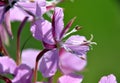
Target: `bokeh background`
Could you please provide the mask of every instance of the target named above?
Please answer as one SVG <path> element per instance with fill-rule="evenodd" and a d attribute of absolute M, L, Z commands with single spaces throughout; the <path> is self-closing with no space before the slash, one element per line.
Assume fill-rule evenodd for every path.
<path fill-rule="evenodd" d="M 87 37 L 87 39 L 90 39 L 90 35 L 93 34 L 94 36 L 94 37 L 93 41 L 97 42 L 97 45 L 93 45 L 93 49 L 91 49 L 88 53 L 87 57 L 88 63 L 85 69 L 81 72 L 80 72 L 83 76 L 84 74 L 84 79 L 82 83 L 98 83 L 99 79 L 104 75 L 114 74 L 116 76 L 118 83 L 120 83 L 120 0 L 74 0 L 74 2 L 70 2 L 70 0 L 65 0 L 65 1 L 57 5 L 64 8 L 65 15 L 64 22 L 65 20 L 65 24 L 71 19 L 76 16 L 77 17 L 73 25 L 72 24 L 72 29 L 75 25 L 79 25 L 83 27 L 81 30 L 76 33 L 73 34 L 76 34 L 83 35 Z M 28 40 L 23 49 L 30 48 L 42 49 L 41 43 L 30 36 L 30 23 L 28 23 L 23 30 L 21 37 L 21 48 L 22 48 L 26 40 Z M 14 39 L 10 40 L 10 46 L 8 47 L 7 48 L 11 56 L 15 59 L 16 51 L 16 36 L 18 27 L 20 23 L 18 22 L 14 22 L 16 23 L 12 23 L 12 30 L 14 35 Z"/>

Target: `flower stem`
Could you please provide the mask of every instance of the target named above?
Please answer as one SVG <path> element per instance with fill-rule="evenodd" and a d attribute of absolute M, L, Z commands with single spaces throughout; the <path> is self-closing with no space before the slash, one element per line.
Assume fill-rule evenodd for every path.
<path fill-rule="evenodd" d="M 28 17 L 25 17 L 21 24 L 20 24 L 17 34 L 17 46 L 16 44 L 17 48 L 17 50 L 16 54 L 17 52 L 16 57 L 16 61 L 17 65 L 19 65 L 21 60 L 20 57 L 21 59 L 20 54 L 20 38 L 21 32 L 24 26 L 27 21 Z"/>
<path fill-rule="evenodd" d="M 37 79 L 37 74 L 38 64 L 40 59 L 44 54 L 45 53 L 50 50 L 48 49 L 43 49 L 38 55 L 36 59 L 35 67 L 34 71 L 34 75 L 33 82 L 36 83 Z"/>
<path fill-rule="evenodd" d="M 0 75 L 0 79 L 4 80 L 6 83 L 12 83 L 11 80 L 4 76 Z"/>
<path fill-rule="evenodd" d="M 6 49 L 3 44 L 2 41 L 1 36 L 0 38 L 0 53 L 6 56 L 9 56 L 8 51 L 7 53 Z"/>
<path fill-rule="evenodd" d="M 53 76 L 52 76 L 48 78 L 48 83 L 53 83 Z"/>

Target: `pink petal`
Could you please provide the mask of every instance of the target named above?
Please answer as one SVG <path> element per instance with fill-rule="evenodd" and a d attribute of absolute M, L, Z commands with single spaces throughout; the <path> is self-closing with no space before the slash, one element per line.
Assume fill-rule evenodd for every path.
<path fill-rule="evenodd" d="M 11 11 L 10 16 L 12 21 L 17 21 L 15 20 L 20 21 L 21 21 L 25 18 L 24 17 L 28 16 L 30 21 L 33 20 L 33 17 L 27 13 L 27 12 L 23 10 L 24 9 L 30 12 L 35 15 L 35 14 L 37 10 L 37 6 L 36 8 L 37 4 L 38 4 L 41 9 L 41 14 L 44 14 L 46 11 L 46 4 L 45 0 L 40 0 L 42 1 L 39 0 L 34 1 L 36 2 L 30 2 L 18 1 L 17 4 L 16 3 L 14 7 L 10 9 L 10 13 Z M 19 6 L 19 5 L 23 8 L 22 10 Z"/>
<path fill-rule="evenodd" d="M 116 78 L 113 74 L 111 74 L 107 76 L 103 76 L 100 80 L 99 83 L 117 83 Z"/>
<path fill-rule="evenodd" d="M 40 50 L 30 49 L 25 49 L 27 50 L 23 50 L 21 56 L 22 64 L 26 64 L 28 66 L 33 69 L 35 67 L 35 63 L 37 55 L 40 53 Z"/>
<path fill-rule="evenodd" d="M 52 49 L 54 50 L 49 51 L 43 55 L 43 58 L 42 56 L 40 64 L 39 69 L 44 77 L 48 77 L 52 76 L 56 73 L 58 65 L 58 51 L 56 49 Z"/>
<path fill-rule="evenodd" d="M 17 66 L 14 60 L 7 56 L 2 56 L 4 57 L 0 57 L 0 73 L 8 73 L 13 74 L 15 69 L 16 69 Z"/>
<path fill-rule="evenodd" d="M 55 35 L 56 40 L 60 41 L 58 40 L 60 40 L 60 35 L 64 27 L 64 21 L 63 23 L 64 16 L 63 9 L 59 7 L 56 7 L 54 11 L 53 17 L 53 21 L 55 22 L 52 23 Z"/>
<path fill-rule="evenodd" d="M 86 55 L 83 55 L 81 59 L 79 56 L 66 51 L 65 49 L 61 49 L 60 54 L 59 66 L 61 70 L 64 74 L 67 74 L 76 72 L 80 71 L 84 69 L 87 63 L 86 59 Z M 85 59 L 82 59 L 83 58 Z"/>
<path fill-rule="evenodd" d="M 74 53 L 79 55 L 80 56 L 85 55 L 89 50 L 89 46 L 87 45 L 83 45 L 81 44 L 85 42 L 83 41 L 87 41 L 85 37 L 84 36 L 74 35 L 70 37 L 66 40 L 65 45 L 66 47 L 70 49 L 70 51 Z"/>
<path fill-rule="evenodd" d="M 65 75 L 61 76 L 58 80 L 58 83 L 81 83 L 83 79 L 84 78 L 80 75 L 71 74 L 69 75 Z"/>
<path fill-rule="evenodd" d="M 19 65 L 16 69 L 14 73 L 15 75 L 14 80 L 13 78 L 12 83 L 32 83 L 32 78 L 33 72 L 31 68 L 24 64 L 20 64 L 22 65 Z"/>
<path fill-rule="evenodd" d="M 10 11 L 7 11 L 5 14 L 4 20 L 5 22 L 5 27 L 8 34 L 12 39 L 13 35 L 11 29 L 10 16 Z"/>
<path fill-rule="evenodd" d="M 51 23 L 46 20 L 40 20 L 42 19 L 38 20 L 35 22 L 36 23 L 32 25 L 31 30 L 32 33 L 34 38 L 36 38 L 38 40 L 43 41 L 48 44 L 52 44 L 50 45 L 54 44 L 53 36 L 52 35 L 51 30 L 52 26 L 51 28 Z"/>
<path fill-rule="evenodd" d="M 14 6 L 14 7 L 10 9 L 10 20 L 13 21 L 23 21 L 23 19 L 27 16 L 28 16 L 30 21 L 33 20 L 33 17 L 29 15 L 23 10 L 20 8 L 16 6 Z"/>

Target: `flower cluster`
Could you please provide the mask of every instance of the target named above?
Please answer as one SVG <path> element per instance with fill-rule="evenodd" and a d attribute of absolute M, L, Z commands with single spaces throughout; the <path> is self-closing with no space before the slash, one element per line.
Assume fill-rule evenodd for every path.
<path fill-rule="evenodd" d="M 58 78 L 56 83 L 81 83 L 83 79 L 83 76 L 77 73 L 78 72 L 82 71 L 85 67 L 87 63 L 87 52 L 89 51 L 91 44 L 97 44 L 94 42 L 92 42 L 93 37 L 91 34 L 91 38 L 88 40 L 83 36 L 78 35 L 74 35 L 70 36 L 67 40 L 66 38 L 68 35 L 81 29 L 81 27 L 77 26 L 75 26 L 72 31 L 70 28 L 73 23 L 75 19 L 75 17 L 68 22 L 67 25 L 64 25 L 64 20 L 63 22 L 64 17 L 63 8 L 59 7 L 55 7 L 57 6 L 55 5 L 63 1 L 61 0 L 53 0 L 49 1 L 43 0 L 1 0 L 0 3 L 0 80 L 2 80 L 7 83 L 53 83 L 53 81 L 55 77 L 57 71 L 61 72 L 61 76 Z M 32 35 L 36 40 L 40 41 L 43 45 L 43 49 L 39 50 L 36 50 L 32 48 L 27 49 L 20 52 L 20 35 L 23 28 L 27 21 L 31 22 L 30 30 Z M 14 21 L 20 21 L 21 23 L 18 29 L 17 38 L 17 43 L 16 61 L 14 61 L 7 51 L 4 45 L 9 45 L 9 41 L 8 37 L 13 38 L 13 36 L 11 28 L 11 22 Z M 102 77 L 99 83 L 117 83 L 116 80 L 115 76 L 111 74 L 112 75 Z M 37 75 L 38 71 L 39 72 L 41 73 L 43 78 L 48 79 L 47 81 L 37 81 L 38 76 Z M 51 22 L 49 21 L 42 16 L 45 14 L 51 19 Z M 12 75 L 12 78 L 9 78 L 6 74 Z"/>

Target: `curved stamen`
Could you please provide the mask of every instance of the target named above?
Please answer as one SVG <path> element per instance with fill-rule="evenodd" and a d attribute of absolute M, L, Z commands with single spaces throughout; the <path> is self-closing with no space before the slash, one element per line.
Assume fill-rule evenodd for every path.
<path fill-rule="evenodd" d="M 91 38 L 88 40 L 83 42 L 82 45 L 86 44 L 87 46 L 87 44 L 90 45 L 94 44 L 97 45 L 97 43 L 96 42 L 92 42 L 93 38 L 93 35 L 91 33 Z"/>

